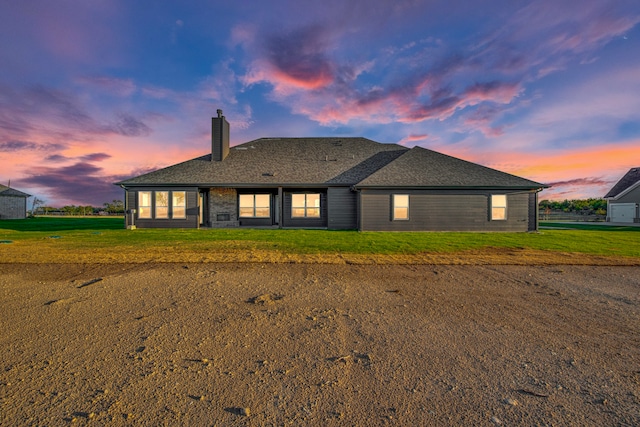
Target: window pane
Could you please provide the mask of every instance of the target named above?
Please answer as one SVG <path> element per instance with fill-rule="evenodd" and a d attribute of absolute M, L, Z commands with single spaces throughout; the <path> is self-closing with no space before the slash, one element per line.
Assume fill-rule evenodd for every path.
<path fill-rule="evenodd" d="M 305 215 L 305 209 L 303 208 L 292 208 L 292 217 L 304 217 Z"/>
<path fill-rule="evenodd" d="M 254 217 L 254 194 L 241 194 L 239 197 L 239 217 Z"/>
<path fill-rule="evenodd" d="M 239 213 L 241 217 L 252 217 L 253 215 L 253 207 L 240 207 L 240 211 Z"/>
<path fill-rule="evenodd" d="M 176 206 L 185 206 L 185 192 L 174 192 L 172 193 L 173 199 L 173 205 Z"/>
<path fill-rule="evenodd" d="M 268 218 L 270 217 L 270 209 L 268 208 L 256 208 L 255 212 L 255 216 L 257 217 Z"/>
<path fill-rule="evenodd" d="M 320 217 L 320 209 L 318 208 L 307 208 L 306 213 L 307 211 L 307 217 L 316 217 L 316 218 Z"/>
<path fill-rule="evenodd" d="M 400 207 L 394 209 L 394 219 L 398 220 L 407 219 L 408 219 L 408 208 Z"/>
<path fill-rule="evenodd" d="M 492 206 L 495 207 L 506 207 L 506 195 L 492 195 Z"/>
<path fill-rule="evenodd" d="M 254 199 L 252 194 L 241 194 L 239 197 L 239 203 L 241 208 L 253 208 L 254 203 Z"/>
<path fill-rule="evenodd" d="M 318 194 L 307 194 L 306 197 L 306 206 L 308 207 L 319 208 L 320 206 L 320 195 Z"/>
<path fill-rule="evenodd" d="M 506 195 L 491 195 L 491 220 L 505 220 L 507 211 L 507 199 Z"/>
<path fill-rule="evenodd" d="M 174 206 L 173 209 L 173 218 L 186 218 L 186 209 L 183 207 L 178 207 Z"/>
<path fill-rule="evenodd" d="M 168 204 L 169 196 L 168 192 L 160 191 L 155 193 L 156 199 L 156 209 L 155 218 L 168 218 Z"/>
<path fill-rule="evenodd" d="M 156 206 L 168 206 L 169 193 L 165 191 L 160 191 L 156 192 Z"/>
<path fill-rule="evenodd" d="M 157 205 L 156 209 L 156 213 L 155 217 L 158 218 L 162 219 L 164 218 L 168 218 L 168 207 L 158 207 Z"/>
<path fill-rule="evenodd" d="M 399 195 L 395 194 L 397 195 L 393 195 L 393 220 L 409 220 L 409 195 Z"/>
<path fill-rule="evenodd" d="M 268 194 L 256 194 L 255 197 L 255 217 L 270 218 L 270 200 L 271 196 Z"/>
<path fill-rule="evenodd" d="M 172 192 L 172 218 L 186 218 L 186 192 L 182 191 Z"/>
<path fill-rule="evenodd" d="M 139 200 L 138 203 L 138 218 L 151 218 L 151 192 L 139 192 L 138 195 Z"/>
<path fill-rule="evenodd" d="M 255 206 L 261 208 L 266 208 L 270 207 L 270 195 L 266 194 L 259 194 L 255 195 Z"/>
<path fill-rule="evenodd" d="M 394 207 L 408 207 L 409 205 L 409 196 L 407 195 L 394 195 Z"/>
<path fill-rule="evenodd" d="M 297 208 L 304 208 L 305 206 L 305 194 L 292 194 L 292 207 Z"/>
<path fill-rule="evenodd" d="M 496 207 L 492 208 L 492 219 L 495 220 L 502 220 L 506 219 L 506 208 L 499 207 Z"/>

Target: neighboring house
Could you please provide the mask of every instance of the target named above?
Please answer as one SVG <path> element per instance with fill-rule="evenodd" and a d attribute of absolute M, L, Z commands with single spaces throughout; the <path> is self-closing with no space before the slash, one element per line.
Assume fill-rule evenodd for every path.
<path fill-rule="evenodd" d="M 0 219 L 25 219 L 27 215 L 27 199 L 30 195 L 9 187 L 0 184 Z"/>
<path fill-rule="evenodd" d="M 116 183 L 125 190 L 126 226 L 131 227 L 261 227 L 345 229 L 399 231 L 537 231 L 537 194 L 545 185 L 419 147 L 409 149 L 400 145 L 379 143 L 363 138 L 262 138 L 229 148 L 229 125 L 219 109 L 218 116 L 212 119 L 212 150 L 210 154 Z"/>
<path fill-rule="evenodd" d="M 630 169 L 613 187 L 604 197 L 607 201 L 607 222 L 632 223 L 640 223 L 640 212 L 639 208 L 640 202 L 640 167 Z"/>

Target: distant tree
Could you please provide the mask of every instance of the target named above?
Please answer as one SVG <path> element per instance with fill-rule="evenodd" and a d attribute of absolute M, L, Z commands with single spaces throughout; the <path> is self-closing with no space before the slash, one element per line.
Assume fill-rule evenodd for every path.
<path fill-rule="evenodd" d="M 607 201 L 600 198 L 590 198 L 588 199 L 580 199 L 557 201 L 543 200 L 539 202 L 539 209 L 546 211 L 560 211 L 568 213 L 577 213 L 587 215 L 597 214 L 598 215 L 606 215 L 607 207 Z"/>
<path fill-rule="evenodd" d="M 124 212 L 124 205 L 123 201 L 114 199 L 111 203 L 107 202 L 103 204 L 104 208 L 108 213 L 113 215 L 118 214 L 123 214 Z"/>

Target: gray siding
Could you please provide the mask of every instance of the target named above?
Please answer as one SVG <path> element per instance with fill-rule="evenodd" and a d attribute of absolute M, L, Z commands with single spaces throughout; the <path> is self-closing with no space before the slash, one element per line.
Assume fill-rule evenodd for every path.
<path fill-rule="evenodd" d="M 350 190 L 350 187 L 330 187 L 327 192 L 327 206 L 328 228 L 333 230 L 348 229 L 357 229 L 357 193 Z"/>
<path fill-rule="evenodd" d="M 535 191 L 529 194 L 529 208 L 528 231 L 532 232 L 538 230 L 538 195 Z"/>
<path fill-rule="evenodd" d="M 485 192 L 458 192 L 400 191 L 362 190 L 361 197 L 361 230 L 374 231 L 520 231 L 525 232 L 529 230 L 529 193 L 509 193 L 505 191 Z M 391 194 L 410 194 L 409 220 L 399 221 L 392 221 Z M 490 220 L 490 194 L 507 194 L 507 219 L 499 221 Z"/>
<path fill-rule="evenodd" d="M 26 219 L 27 202 L 27 198 L 20 196 L 0 196 L 0 219 Z"/>
<path fill-rule="evenodd" d="M 136 220 L 137 214 L 132 212 L 133 209 L 137 209 L 137 191 L 125 191 L 125 226 L 128 227 L 135 224 Z"/>
<path fill-rule="evenodd" d="M 614 201 L 610 201 L 610 203 L 640 203 L 640 187 L 638 187 L 633 190 L 618 199 Z"/>

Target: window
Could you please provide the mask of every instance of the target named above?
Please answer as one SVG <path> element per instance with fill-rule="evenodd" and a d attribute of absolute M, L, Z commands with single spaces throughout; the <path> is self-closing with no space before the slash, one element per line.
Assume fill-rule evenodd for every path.
<path fill-rule="evenodd" d="M 239 197 L 239 216 L 241 217 L 270 218 L 270 204 L 271 194 L 241 194 Z"/>
<path fill-rule="evenodd" d="M 152 218 L 151 211 L 151 191 L 140 191 L 138 194 L 138 218 Z"/>
<path fill-rule="evenodd" d="M 506 220 L 507 206 L 507 195 L 491 195 L 491 220 Z"/>
<path fill-rule="evenodd" d="M 164 218 L 168 218 L 169 210 L 169 191 L 156 191 L 155 194 L 155 217 L 160 219 Z"/>
<path fill-rule="evenodd" d="M 394 194 L 392 199 L 393 207 L 393 213 L 392 220 L 409 220 L 409 195 L 402 195 Z"/>
<path fill-rule="evenodd" d="M 292 194 L 292 218 L 320 218 L 320 194 L 316 193 L 310 194 Z"/>
<path fill-rule="evenodd" d="M 173 191 L 172 194 L 172 219 L 182 219 L 186 218 L 186 191 Z"/>

